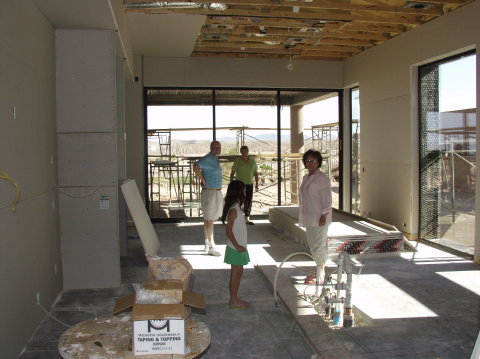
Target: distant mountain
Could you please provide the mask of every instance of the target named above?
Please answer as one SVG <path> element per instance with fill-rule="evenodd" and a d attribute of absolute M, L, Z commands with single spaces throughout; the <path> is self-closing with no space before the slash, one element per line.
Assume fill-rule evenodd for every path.
<path fill-rule="evenodd" d="M 264 134 L 252 136 L 256 139 L 263 141 L 276 141 L 277 139 L 277 134 L 275 133 L 267 133 L 269 134 Z M 236 137 L 223 137 L 218 139 L 220 142 L 225 141 L 236 141 Z M 288 135 L 284 135 L 280 137 L 282 142 L 286 141 L 290 141 L 290 136 Z"/>

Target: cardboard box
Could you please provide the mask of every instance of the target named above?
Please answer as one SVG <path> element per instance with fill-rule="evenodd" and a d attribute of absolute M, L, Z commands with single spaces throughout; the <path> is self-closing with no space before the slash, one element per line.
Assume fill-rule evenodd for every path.
<path fill-rule="evenodd" d="M 128 309 L 132 308 L 133 332 L 132 342 L 134 355 L 159 354 L 185 354 L 187 345 L 185 328 L 188 322 L 191 307 L 205 309 L 205 303 L 203 294 L 191 292 L 186 292 L 182 291 L 183 285 L 180 280 L 156 280 L 149 282 L 141 283 L 146 289 L 166 295 L 179 300 L 181 304 L 136 304 L 135 299 L 135 293 L 119 299 L 116 304 L 113 313 L 116 314 Z"/>
<path fill-rule="evenodd" d="M 187 292 L 190 288 L 190 282 L 193 271 L 191 264 L 186 259 L 182 258 L 163 258 L 155 256 L 146 255 L 148 263 L 148 270 L 151 280 L 178 279 L 182 281 L 183 285 L 183 290 Z"/>

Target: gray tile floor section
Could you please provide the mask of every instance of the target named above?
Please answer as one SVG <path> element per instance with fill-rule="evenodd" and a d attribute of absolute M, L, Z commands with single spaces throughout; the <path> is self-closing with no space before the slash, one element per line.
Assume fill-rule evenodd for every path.
<path fill-rule="evenodd" d="M 206 323 L 211 331 L 212 342 L 202 358 L 299 358 L 306 359 L 315 358 L 364 359 L 469 359 L 480 328 L 480 266 L 460 258 L 423 245 L 418 246 L 419 251 L 396 257 L 364 260 L 365 267 L 359 277 L 354 276 L 353 301 L 355 308 L 355 326 L 351 328 L 334 328 L 321 318 L 300 295 L 311 289 L 294 282 L 308 273 L 302 268 L 313 269 L 312 262 L 294 258 L 282 270 L 279 279 L 280 306 L 275 306 L 272 285 L 277 266 L 288 254 L 306 249 L 292 240 L 275 231 L 267 221 L 256 221 L 256 226 L 249 226 L 249 251 L 252 262 L 246 267 L 239 294 L 252 303 L 251 308 L 244 310 L 228 310 L 228 289 L 229 267 L 223 263 L 223 257 L 208 257 L 203 251 L 202 225 L 198 223 L 174 224 L 155 224 L 161 246 L 161 254 L 166 257 L 184 256 L 194 267 L 193 290 L 204 294 L 208 307 L 205 314 L 193 314 L 200 320 Z M 110 314 L 116 299 L 132 291 L 131 283 L 149 279 L 139 239 L 131 238 L 129 256 L 122 258 L 122 287 L 109 289 L 69 290 L 63 293 L 50 313 L 70 326 L 93 317 L 92 306 L 99 316 Z M 58 337 L 67 328 L 46 315 L 19 359 L 41 358 L 60 358 L 57 349 Z M 224 227 L 219 223 L 215 229 L 216 243 L 222 253 L 226 242 Z"/>
<path fill-rule="evenodd" d="M 270 285 L 262 274 L 255 269 L 254 261 L 245 269 L 240 290 L 241 296 L 250 301 L 252 305 L 250 309 L 232 310 L 228 308 L 228 292 L 229 266 L 223 263 L 223 257 L 212 257 L 204 253 L 203 227 L 201 223 L 189 224 L 184 225 L 168 224 L 156 224 L 155 228 L 161 243 L 161 255 L 167 257 L 185 256 L 194 268 L 192 290 L 204 294 L 207 305 L 206 314 L 196 313 L 192 314 L 208 325 L 211 333 L 211 345 L 201 357 L 206 359 L 227 358 L 257 358 L 302 359 L 310 358 L 315 352 L 298 327 L 294 326 L 294 319 L 285 307 L 275 307 L 273 293 Z M 65 291 L 52 309 L 51 314 L 69 326 L 94 317 L 91 306 L 99 316 L 111 314 L 115 301 L 132 291 L 131 283 L 149 280 L 143 250 L 139 239 L 129 239 L 129 257 L 122 257 L 122 287 L 107 289 L 71 290 Z M 46 315 L 19 359 L 52 359 L 61 358 L 57 350 L 59 336 L 68 328 Z M 257 257 L 254 248 L 260 249 L 268 243 L 278 240 L 278 235 L 268 223 L 249 226 L 250 234 L 251 255 L 253 259 Z M 216 242 L 223 255 L 226 238 L 224 226 L 218 223 L 215 227 Z"/>

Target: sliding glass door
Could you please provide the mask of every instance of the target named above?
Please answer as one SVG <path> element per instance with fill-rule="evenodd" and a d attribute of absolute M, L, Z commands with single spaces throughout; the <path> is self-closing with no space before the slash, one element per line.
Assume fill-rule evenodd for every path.
<path fill-rule="evenodd" d="M 240 156 L 240 146 L 247 145 L 257 164 L 259 179 L 259 190 L 253 197 L 252 216 L 266 216 L 271 207 L 281 205 L 298 205 L 297 193 L 304 171 L 301 161 L 302 152 L 310 148 L 318 149 L 326 158 L 323 170 L 332 178 L 335 207 L 339 208 L 340 175 L 339 120 L 339 92 L 331 90 L 224 89 L 190 89 L 146 88 L 145 92 L 146 112 L 146 196 L 151 219 L 162 221 L 201 217 L 200 196 L 200 185 L 192 170 L 193 163 L 209 152 L 209 144 L 214 138 L 222 143 L 222 151 L 220 158 L 225 193 L 229 181 L 233 161 Z"/>
<path fill-rule="evenodd" d="M 359 99 L 360 93 L 358 86 L 350 90 L 351 128 L 351 183 L 350 181 L 351 189 L 351 212 L 355 214 L 360 214 L 360 179 L 361 175 L 360 152 L 360 103 Z"/>
<path fill-rule="evenodd" d="M 419 67 L 420 122 L 420 237 L 427 240 L 464 252 L 473 254 L 475 229 L 476 133 L 476 57 L 473 52 L 457 57 Z"/>

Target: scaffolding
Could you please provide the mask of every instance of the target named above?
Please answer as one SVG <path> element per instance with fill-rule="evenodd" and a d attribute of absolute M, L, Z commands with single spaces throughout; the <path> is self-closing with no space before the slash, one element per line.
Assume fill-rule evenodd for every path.
<path fill-rule="evenodd" d="M 158 218 L 173 217 L 196 217 L 201 215 L 200 200 L 201 185 L 193 172 L 193 164 L 202 156 L 172 154 L 172 131 L 201 130 L 210 130 L 212 128 L 172 129 L 151 129 L 147 131 L 149 147 L 148 162 L 148 191 L 149 209 L 152 217 Z M 293 177 L 297 178 L 303 171 L 302 166 L 296 166 L 302 158 L 301 153 L 293 153 L 283 148 L 278 155 L 276 141 L 267 141 L 248 134 L 247 131 L 262 130 L 277 131 L 277 128 L 230 127 L 217 129 L 228 129 L 236 132 L 235 149 L 235 155 L 219 155 L 224 183 L 229 183 L 231 164 L 239 155 L 241 145 L 248 144 L 251 151 L 251 156 L 256 159 L 260 180 L 260 192 L 254 196 L 254 205 L 257 209 L 257 213 L 267 213 L 269 207 L 278 205 L 278 200 L 283 204 L 296 204 L 296 195 L 298 188 L 292 188 L 299 185 L 298 181 L 291 182 Z M 312 131 L 312 147 L 320 151 L 324 159 L 324 170 L 331 178 L 332 170 L 338 167 L 338 135 L 338 124 L 317 125 L 309 129 L 305 129 L 304 132 Z M 281 182 L 281 192 L 277 187 Z M 281 131 L 290 129 L 282 128 Z"/>
<path fill-rule="evenodd" d="M 157 157 L 163 159 L 170 160 L 172 156 L 171 149 L 171 129 L 167 129 L 163 130 L 151 130 L 147 131 L 147 138 L 149 142 L 152 142 L 158 145 L 159 153 Z"/>
<path fill-rule="evenodd" d="M 172 154 L 171 143 L 171 129 L 162 129 L 160 130 L 148 130 L 147 135 L 149 146 L 159 150 L 152 154 L 148 153 L 148 189 L 149 207 L 150 213 L 155 213 L 159 214 L 159 211 L 168 209 L 169 213 L 174 212 L 182 212 L 181 215 L 186 215 L 185 209 L 189 210 L 189 216 L 200 215 L 199 196 L 200 191 L 199 186 L 193 174 L 192 162 L 188 161 L 184 161 Z M 165 186 L 167 188 L 162 191 Z"/>
<path fill-rule="evenodd" d="M 339 153 L 340 149 L 339 128 L 339 123 L 330 123 L 328 124 L 316 125 L 311 127 L 312 137 L 312 148 L 322 153 L 322 157 L 326 157 L 328 168 L 328 177 L 335 177 L 338 182 L 339 170 Z"/>

